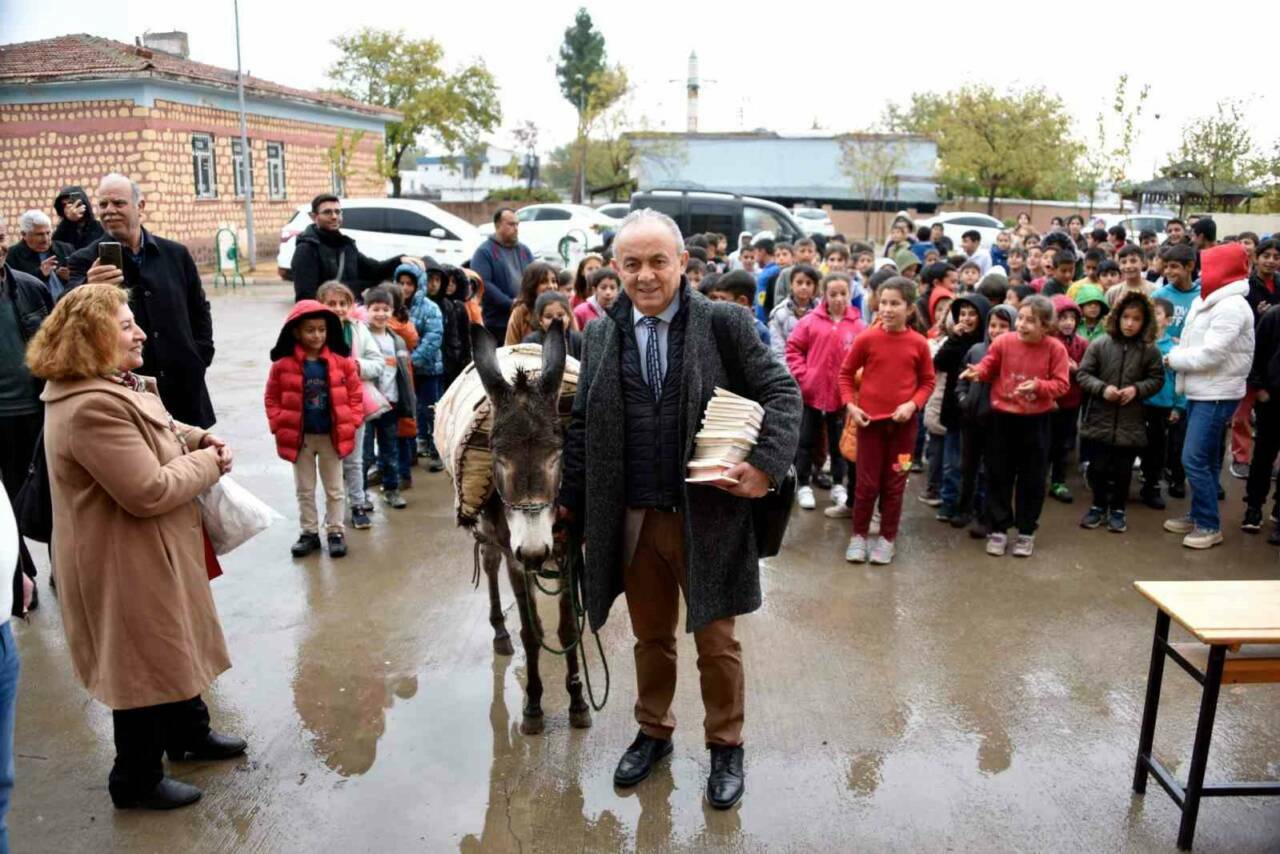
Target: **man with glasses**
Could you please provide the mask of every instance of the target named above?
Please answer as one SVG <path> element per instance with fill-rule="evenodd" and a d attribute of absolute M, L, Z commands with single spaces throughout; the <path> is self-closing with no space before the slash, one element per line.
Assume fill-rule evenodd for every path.
<path fill-rule="evenodd" d="M 335 279 L 348 286 L 358 299 L 367 287 L 392 279 L 396 267 L 403 263 L 423 267 L 421 259 L 409 256 L 399 256 L 380 262 L 360 253 L 354 240 L 341 233 L 342 211 L 340 199 L 332 194 L 321 194 L 312 199 L 310 216 L 312 223 L 297 238 L 291 265 L 296 300 L 315 299 L 319 285 Z"/>
<path fill-rule="evenodd" d="M 71 245 L 52 239 L 53 228 L 50 218 L 39 209 L 31 209 L 20 215 L 18 222 L 21 239 L 10 247 L 8 265 L 14 269 L 32 276 L 46 284 L 55 301 L 65 289 L 70 276 L 67 260 L 75 250 Z"/>

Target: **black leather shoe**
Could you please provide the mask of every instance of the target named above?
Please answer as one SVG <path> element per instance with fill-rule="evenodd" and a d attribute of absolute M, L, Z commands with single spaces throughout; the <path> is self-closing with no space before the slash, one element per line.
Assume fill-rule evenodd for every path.
<path fill-rule="evenodd" d="M 706 794 L 707 800 L 713 808 L 721 810 L 729 809 L 739 801 L 745 792 L 744 747 L 723 747 L 711 746 L 711 768 L 707 783 Z"/>
<path fill-rule="evenodd" d="M 330 558 L 341 558 L 346 556 L 348 551 L 344 535 L 339 533 L 330 533 L 327 537 Z"/>
<path fill-rule="evenodd" d="M 648 777 L 657 761 L 671 754 L 673 749 L 672 741 L 653 738 L 640 731 L 635 740 L 621 757 L 614 775 L 614 782 L 617 787 L 624 788 L 634 786 Z"/>
<path fill-rule="evenodd" d="M 299 538 L 291 547 L 291 553 L 293 557 L 303 557 L 321 549 L 321 545 L 320 537 L 318 533 L 302 533 Z"/>
<path fill-rule="evenodd" d="M 180 808 L 196 802 L 202 797 L 202 791 L 196 787 L 165 776 L 150 792 L 132 797 L 112 795 L 113 805 L 120 810 L 133 808 L 155 810 L 166 810 Z"/>
<path fill-rule="evenodd" d="M 224 735 L 210 731 L 203 740 L 182 748 L 169 748 L 167 752 L 171 761 L 178 761 L 188 758 L 199 760 L 217 760 L 233 758 L 242 755 L 247 750 L 247 742 L 241 738 Z"/>

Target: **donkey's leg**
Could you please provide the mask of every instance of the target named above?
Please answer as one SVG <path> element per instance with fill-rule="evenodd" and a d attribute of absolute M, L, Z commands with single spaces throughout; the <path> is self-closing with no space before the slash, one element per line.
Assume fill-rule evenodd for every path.
<path fill-rule="evenodd" d="M 490 606 L 490 623 L 494 630 L 493 648 L 496 654 L 509 656 L 514 654 L 514 648 L 506 628 L 499 593 L 499 573 L 503 556 L 501 548 L 483 543 L 481 549 L 484 570 L 487 577 Z"/>
<path fill-rule="evenodd" d="M 526 655 L 526 676 L 525 701 L 521 726 L 521 732 L 527 735 L 542 733 L 544 727 L 543 711 L 540 704 L 543 691 L 539 668 L 540 641 L 542 630 L 536 608 L 533 592 L 527 589 L 524 573 L 512 555 L 507 555 L 508 573 L 522 621 L 520 635 Z"/>
<path fill-rule="evenodd" d="M 566 687 L 570 697 L 570 725 L 575 728 L 589 728 L 592 723 L 590 709 L 583 697 L 583 687 L 579 672 L 579 649 L 575 648 L 566 654 Z M 578 631 L 570 592 L 566 591 L 559 596 L 559 615 L 558 640 L 562 649 L 568 649 L 577 639 Z"/>

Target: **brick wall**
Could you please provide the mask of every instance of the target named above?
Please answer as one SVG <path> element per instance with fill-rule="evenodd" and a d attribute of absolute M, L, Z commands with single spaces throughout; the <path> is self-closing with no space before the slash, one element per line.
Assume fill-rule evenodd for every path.
<path fill-rule="evenodd" d="M 243 200 L 235 196 L 230 140 L 239 136 L 239 120 L 236 112 L 156 100 L 154 108 L 138 107 L 127 101 L 84 101 L 0 106 L 0 214 L 15 232 L 17 215 L 35 206 L 55 219 L 51 203 L 62 185 L 81 184 L 91 195 L 101 176 L 117 170 L 139 181 L 146 203 L 144 223 L 153 233 L 185 243 L 200 264 L 212 262 L 214 233 L 222 224 L 244 230 Z M 255 233 L 259 259 L 273 258 L 278 250 L 280 229 L 313 195 L 332 189 L 327 148 L 333 144 L 338 127 L 249 114 L 247 124 L 253 167 Z M 382 135 L 366 133 L 358 146 L 347 182 L 348 196 L 383 196 L 385 184 L 376 174 L 376 155 Z M 213 134 L 217 198 L 196 199 L 191 154 L 191 133 Z M 284 143 L 285 199 L 269 199 L 266 145 L 268 141 Z"/>

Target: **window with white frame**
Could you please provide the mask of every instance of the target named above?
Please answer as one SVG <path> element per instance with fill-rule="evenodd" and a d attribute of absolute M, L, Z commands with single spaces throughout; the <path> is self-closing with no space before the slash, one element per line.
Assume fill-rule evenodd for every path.
<path fill-rule="evenodd" d="M 243 155 L 240 139 L 231 139 L 231 145 L 234 191 L 235 196 L 242 198 L 245 194 L 243 167 L 242 163 Z M 248 163 L 250 188 L 252 187 L 253 179 L 252 149 L 250 144 Z"/>
<path fill-rule="evenodd" d="M 266 152 L 268 172 L 268 183 L 269 197 L 273 199 L 282 199 L 286 197 L 285 175 L 284 144 L 280 142 L 266 142 Z"/>
<path fill-rule="evenodd" d="M 216 181 L 213 151 L 213 137 L 208 134 L 193 134 L 191 138 L 192 159 L 195 195 L 197 199 L 216 198 Z"/>

